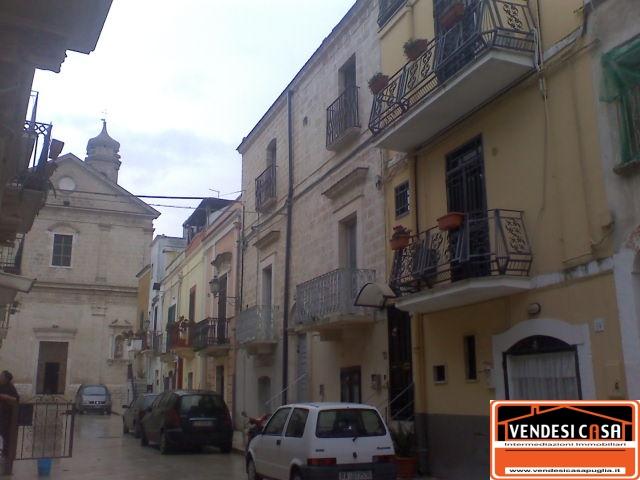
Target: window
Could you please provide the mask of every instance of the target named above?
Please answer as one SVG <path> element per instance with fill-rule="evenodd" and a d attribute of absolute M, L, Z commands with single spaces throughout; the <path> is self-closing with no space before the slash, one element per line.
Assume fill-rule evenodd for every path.
<path fill-rule="evenodd" d="M 342 221 L 340 225 L 341 235 L 341 260 L 343 268 L 353 270 L 357 269 L 358 242 L 357 235 L 357 216 L 353 216 L 346 220 Z"/>
<path fill-rule="evenodd" d="M 356 60 L 354 54 L 339 70 L 339 83 L 340 93 L 344 92 L 356 86 Z"/>
<path fill-rule="evenodd" d="M 446 375 L 446 366 L 444 365 L 434 365 L 433 367 L 433 371 L 434 383 L 446 383 L 447 380 Z"/>
<path fill-rule="evenodd" d="M 316 430 L 316 436 L 319 438 L 338 438 L 353 437 L 382 436 L 386 434 L 386 429 L 380 417 L 376 411 L 371 409 L 332 409 L 321 411 L 318 415 Z"/>
<path fill-rule="evenodd" d="M 224 366 L 219 364 L 216 368 L 215 372 L 216 378 L 216 392 L 220 394 L 220 395 L 224 395 Z"/>
<path fill-rule="evenodd" d="M 59 266 L 70 267 L 71 265 L 72 246 L 73 240 L 73 235 L 58 234 L 54 234 L 52 264 L 54 266 Z"/>
<path fill-rule="evenodd" d="M 189 304 L 188 317 L 190 321 L 195 321 L 196 296 L 196 286 L 193 286 L 190 291 L 189 298 Z"/>
<path fill-rule="evenodd" d="M 464 337 L 463 341 L 464 343 L 464 351 L 465 371 L 465 375 L 467 380 L 477 380 L 476 352 L 476 340 L 474 335 L 469 335 Z"/>
<path fill-rule="evenodd" d="M 357 366 L 357 367 L 342 368 L 340 373 L 341 387 L 341 402 L 361 403 L 361 367 Z"/>
<path fill-rule="evenodd" d="M 224 402 L 220 396 L 216 395 L 185 395 L 180 398 L 180 413 L 191 417 L 195 416 L 204 417 L 210 417 L 225 412 L 226 410 Z"/>
<path fill-rule="evenodd" d="M 285 424 L 291 408 L 281 408 L 272 416 L 264 430 L 264 435 L 271 435 L 278 436 L 282 434 Z"/>
<path fill-rule="evenodd" d="M 277 155 L 277 141 L 276 139 L 272 139 L 269 144 L 267 148 L 267 167 L 274 166 L 276 165 Z"/>
<path fill-rule="evenodd" d="M 640 161 L 640 73 L 640 40 L 635 39 L 615 48 L 602 56 L 602 62 L 604 77 L 602 96 L 603 100 L 617 103 L 620 130 L 621 164 Z"/>
<path fill-rule="evenodd" d="M 309 412 L 305 409 L 295 408 L 288 423 L 285 436 L 290 437 L 295 437 L 299 438 L 303 437 L 307 419 Z"/>
<path fill-rule="evenodd" d="M 409 182 L 407 181 L 395 187 L 395 214 L 396 218 L 402 217 L 409 212 Z"/>
<path fill-rule="evenodd" d="M 124 340 L 122 336 L 118 334 L 115 338 L 114 345 L 114 359 L 121 359 L 123 358 L 124 348 Z"/>
<path fill-rule="evenodd" d="M 227 274 L 224 274 L 219 277 L 219 290 L 218 295 L 217 316 L 219 320 L 225 320 L 226 318 L 227 297 L 228 279 Z"/>

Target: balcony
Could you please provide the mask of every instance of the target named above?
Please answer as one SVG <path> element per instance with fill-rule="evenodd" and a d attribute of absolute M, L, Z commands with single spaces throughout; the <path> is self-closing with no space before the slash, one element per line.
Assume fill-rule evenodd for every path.
<path fill-rule="evenodd" d="M 171 352 L 183 358 L 192 358 L 194 355 L 192 342 L 193 332 L 195 326 L 195 322 L 184 319 L 167 326 L 166 335 L 166 353 Z"/>
<path fill-rule="evenodd" d="M 255 198 L 256 210 L 261 212 L 267 210 L 276 203 L 276 168 L 275 164 L 272 164 L 255 179 Z"/>
<path fill-rule="evenodd" d="M 406 0 L 379 0 L 378 26 L 383 27 L 394 15 L 406 2 Z"/>
<path fill-rule="evenodd" d="M 213 356 L 217 356 L 226 355 L 230 348 L 229 327 L 229 322 L 227 319 L 207 318 L 195 324 L 193 331 L 192 342 L 193 349 L 205 354 Z"/>
<path fill-rule="evenodd" d="M 271 306 L 256 306 L 240 312 L 237 322 L 236 336 L 238 345 L 252 355 L 268 355 L 273 353 L 277 344 L 277 338 L 275 328 L 275 319 L 279 312 L 279 308 Z"/>
<path fill-rule="evenodd" d="M 462 17 L 456 24 L 433 39 L 422 54 L 414 61 L 410 61 L 389 79 L 387 86 L 374 97 L 369 124 L 369 128 L 376 137 L 374 141 L 376 146 L 398 151 L 411 151 L 488 101 L 533 70 L 535 49 L 534 24 L 527 0 L 479 0 L 466 6 Z"/>
<path fill-rule="evenodd" d="M 295 321 L 299 330 L 306 331 L 328 332 L 371 323 L 375 320 L 370 309 L 354 306 L 355 299 L 361 288 L 367 283 L 375 281 L 375 270 L 368 270 L 338 269 L 298 285 L 296 289 L 296 316 Z"/>
<path fill-rule="evenodd" d="M 24 236 L 19 234 L 16 239 L 4 245 L 0 245 L 0 269 L 4 272 L 16 275 L 20 275 L 21 271 L 21 264 Z"/>
<path fill-rule="evenodd" d="M 360 132 L 360 126 L 358 110 L 358 87 L 354 86 L 347 88 L 327 109 L 326 138 L 326 149 L 335 151 L 339 149 L 344 145 L 358 136 Z"/>
<path fill-rule="evenodd" d="M 410 245 L 395 253 L 390 281 L 390 285 L 399 297 L 395 305 L 404 311 L 429 313 L 485 301 L 518 293 L 530 289 L 529 275 L 532 261 L 532 253 L 521 211 L 495 209 L 478 214 L 468 214 L 458 230 L 444 231 L 435 226 L 412 238 Z"/>

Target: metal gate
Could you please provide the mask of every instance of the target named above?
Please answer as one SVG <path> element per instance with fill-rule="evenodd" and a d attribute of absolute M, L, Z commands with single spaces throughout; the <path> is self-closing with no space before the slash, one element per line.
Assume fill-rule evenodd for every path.
<path fill-rule="evenodd" d="M 21 403 L 18 408 L 16 436 L 15 460 L 25 460 L 45 458 L 67 458 L 72 456 L 75 418 L 74 404 L 67 402 L 47 402 Z"/>

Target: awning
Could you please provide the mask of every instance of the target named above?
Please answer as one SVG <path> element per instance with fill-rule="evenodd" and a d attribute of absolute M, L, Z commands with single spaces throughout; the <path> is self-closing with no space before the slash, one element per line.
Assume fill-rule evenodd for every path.
<path fill-rule="evenodd" d="M 356 297 L 353 306 L 377 308 L 382 309 L 386 307 L 391 301 L 397 297 L 391 288 L 387 284 L 370 282 L 364 285 Z"/>

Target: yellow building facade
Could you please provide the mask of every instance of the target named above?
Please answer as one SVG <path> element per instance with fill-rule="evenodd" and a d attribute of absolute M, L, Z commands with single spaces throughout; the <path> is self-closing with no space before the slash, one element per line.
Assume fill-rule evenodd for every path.
<path fill-rule="evenodd" d="M 405 245 L 387 249 L 389 283 L 397 296 L 395 307 L 411 313 L 415 417 L 422 466 L 438 478 L 488 478 L 489 403 L 491 399 L 626 399 L 627 393 L 613 274 L 611 238 L 612 218 L 607 205 L 601 165 L 589 39 L 584 34 L 585 11 L 581 0 L 445 1 L 380 1 L 379 34 L 382 56 L 382 73 L 389 77 L 383 90 L 375 96 L 370 122 L 375 144 L 384 151 L 387 237 L 407 238 L 401 227 L 412 232 Z M 402 45 L 417 38 L 429 40 L 406 45 L 419 51 L 408 61 Z"/>

